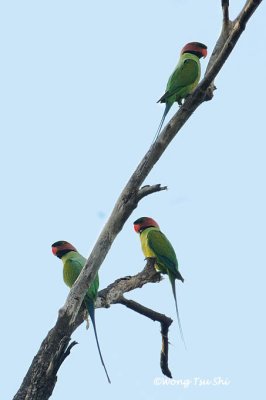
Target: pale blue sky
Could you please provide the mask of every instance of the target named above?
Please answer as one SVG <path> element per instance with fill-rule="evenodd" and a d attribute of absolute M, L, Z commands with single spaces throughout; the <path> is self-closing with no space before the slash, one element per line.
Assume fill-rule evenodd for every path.
<path fill-rule="evenodd" d="M 41 342 L 56 320 L 58 310 L 64 303 L 69 289 L 63 285 L 61 262 L 51 254 L 50 244 L 57 240 L 69 240 L 86 256 L 95 241 L 123 186 L 152 141 L 164 108 L 156 104 L 178 59 L 180 50 L 188 41 L 199 41 L 207 44 L 210 54 L 220 31 L 220 1 L 165 0 L 105 1 L 25 1 L 1 2 L 0 9 L 1 60 L 1 111 L 0 126 L 2 139 L 1 170 L 2 289 L 1 368 L 0 399 L 10 399 L 15 394 Z M 159 365 L 160 326 L 117 304 L 108 310 L 98 310 L 96 315 L 100 342 L 112 384 L 107 383 L 97 352 L 93 333 L 82 326 L 72 335 L 79 343 L 59 371 L 57 384 L 52 399 L 82 399 L 96 395 L 100 398 L 126 399 L 212 400 L 260 398 L 264 391 L 265 327 L 265 203 L 265 64 L 265 4 L 262 4 L 252 18 L 238 44 L 216 81 L 217 90 L 213 101 L 204 104 L 197 110 L 148 177 L 146 184 L 160 183 L 169 187 L 168 191 L 145 198 L 131 217 L 118 237 L 100 271 L 101 289 L 119 277 L 137 273 L 144 265 L 138 237 L 133 230 L 132 221 L 146 214 L 156 219 L 175 247 L 185 284 L 177 283 L 177 295 L 188 351 L 184 350 L 178 330 L 169 280 L 149 286 L 126 295 L 175 319 L 170 334 L 169 366 L 175 379 L 201 379 L 226 378 L 232 382 L 226 386 L 201 387 L 192 383 L 186 390 L 180 385 L 154 385 L 154 379 L 162 376 Z M 235 13 L 245 0 L 233 3 Z M 203 71 L 208 63 L 206 58 L 202 63 Z"/>

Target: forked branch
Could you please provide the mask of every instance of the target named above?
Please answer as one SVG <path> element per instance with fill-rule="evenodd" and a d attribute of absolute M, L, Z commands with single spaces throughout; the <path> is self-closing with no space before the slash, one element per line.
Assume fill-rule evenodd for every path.
<path fill-rule="evenodd" d="M 146 153 L 121 193 L 108 220 L 105 225 L 90 255 L 82 272 L 71 290 L 63 307 L 60 311 L 58 319 L 53 329 L 48 333 L 32 363 L 14 400 L 45 400 L 49 398 L 56 382 L 56 374 L 59 364 L 55 362 L 54 355 L 58 357 L 57 361 L 62 359 L 61 351 L 66 352 L 71 334 L 82 321 L 80 308 L 88 286 L 92 283 L 112 244 L 118 234 L 133 211 L 138 206 L 138 201 L 148 194 L 145 188 L 139 189 L 149 173 L 173 139 L 193 113 L 203 101 L 210 100 L 213 95 L 214 86 L 213 82 L 235 46 L 245 28 L 248 21 L 262 0 L 247 0 L 242 10 L 234 21 L 229 21 L 229 1 L 222 0 L 223 19 L 222 30 L 210 59 L 204 78 L 195 90 L 187 99 L 163 130 L 156 141 Z"/>
<path fill-rule="evenodd" d="M 119 303 L 124 305 L 134 311 L 154 321 L 158 321 L 160 323 L 161 327 L 162 344 L 160 356 L 160 363 L 161 369 L 163 374 L 170 378 L 172 378 L 171 372 L 168 366 L 168 343 L 169 345 L 168 336 L 169 328 L 173 321 L 172 319 L 164 315 L 146 307 L 132 300 L 129 300 L 122 297 L 119 302 Z"/>

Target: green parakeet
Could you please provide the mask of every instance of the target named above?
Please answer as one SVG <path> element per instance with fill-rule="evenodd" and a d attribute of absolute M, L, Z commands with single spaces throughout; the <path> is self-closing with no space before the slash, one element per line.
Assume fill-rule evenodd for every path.
<path fill-rule="evenodd" d="M 140 234 L 141 245 L 145 258 L 156 258 L 155 269 L 160 272 L 168 275 L 172 288 L 175 304 L 177 316 L 181 337 L 185 345 L 184 337 L 179 314 L 176 297 L 175 280 L 178 279 L 183 282 L 184 280 L 178 269 L 178 261 L 174 250 L 171 244 L 164 234 L 160 230 L 159 225 L 152 218 L 146 217 L 141 217 L 134 222 L 134 230 Z"/>
<path fill-rule="evenodd" d="M 62 260 L 63 264 L 63 279 L 67 286 L 71 288 L 79 275 L 86 262 L 86 258 L 79 254 L 75 247 L 69 243 L 65 241 L 58 241 L 52 244 L 52 250 L 53 254 Z M 109 383 L 111 383 L 107 370 L 104 363 L 99 344 L 98 339 L 95 320 L 95 310 L 94 303 L 96 299 L 99 286 L 99 278 L 97 274 L 95 279 L 91 285 L 88 289 L 84 299 L 84 302 L 88 311 L 94 330 L 96 341 L 97 346 L 102 364 L 103 366 Z"/>
<path fill-rule="evenodd" d="M 188 96 L 196 87 L 200 79 L 201 69 L 199 58 L 207 56 L 207 46 L 198 42 L 192 42 L 185 45 L 181 51 L 180 59 L 175 69 L 171 75 L 168 81 L 165 94 L 158 100 L 158 103 L 165 103 L 165 109 L 155 137 L 155 140 L 160 132 L 166 116 L 175 101 L 180 105 L 182 105 L 182 100 Z"/>

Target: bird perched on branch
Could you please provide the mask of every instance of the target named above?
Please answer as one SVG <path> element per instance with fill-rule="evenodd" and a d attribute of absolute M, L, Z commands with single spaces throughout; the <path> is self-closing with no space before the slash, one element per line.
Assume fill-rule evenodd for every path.
<path fill-rule="evenodd" d="M 188 96 L 196 87 L 200 79 L 201 72 L 200 57 L 207 57 L 207 46 L 198 42 L 191 42 L 186 44 L 181 51 L 180 59 L 175 69 L 171 75 L 168 81 L 165 94 L 159 99 L 157 103 L 165 103 L 165 109 L 156 134 L 155 139 L 156 139 L 160 132 L 166 116 L 175 101 L 180 105 L 182 105 L 182 100 Z"/>
<path fill-rule="evenodd" d="M 63 279 L 67 286 L 71 288 L 78 277 L 80 273 L 86 262 L 86 258 L 81 255 L 73 245 L 65 241 L 58 241 L 52 244 L 52 250 L 53 254 L 62 260 L 63 264 Z M 111 383 L 106 367 L 104 363 L 99 344 L 98 339 L 95 320 L 95 310 L 94 303 L 97 297 L 98 290 L 99 286 L 99 278 L 97 274 L 94 280 L 88 289 L 85 296 L 84 301 L 85 305 L 87 309 L 92 322 L 93 327 L 97 346 L 101 361 L 103 366 L 109 383 Z"/>
<path fill-rule="evenodd" d="M 140 234 L 140 238 L 142 250 L 146 258 L 155 258 L 155 269 L 160 272 L 168 275 L 171 285 L 175 302 L 177 316 L 181 337 L 185 346 L 185 342 L 178 309 L 176 296 L 175 281 L 177 279 L 184 282 L 184 280 L 178 269 L 178 261 L 174 250 L 171 244 L 165 235 L 160 230 L 158 223 L 153 219 L 149 217 L 141 217 L 134 222 L 134 230 Z"/>

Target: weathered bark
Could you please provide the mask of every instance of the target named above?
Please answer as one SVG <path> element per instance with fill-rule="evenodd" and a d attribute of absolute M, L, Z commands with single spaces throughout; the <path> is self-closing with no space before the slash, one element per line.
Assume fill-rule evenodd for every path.
<path fill-rule="evenodd" d="M 210 100 L 213 96 L 214 80 L 236 44 L 245 28 L 248 21 L 262 0 L 247 0 L 238 17 L 232 22 L 229 18 L 229 0 L 222 0 L 223 19 L 222 30 L 208 64 L 204 78 L 195 90 L 187 99 L 163 130 L 137 167 L 119 197 L 110 216 L 101 233 L 89 257 L 83 270 L 68 296 L 64 306 L 60 311 L 56 324 L 44 340 L 38 353 L 33 360 L 32 364 L 19 390 L 13 400 L 44 400 L 50 397 L 56 382 L 56 374 L 62 362 L 69 352 L 73 343 L 69 345 L 71 334 L 82 321 L 82 315 L 80 308 L 88 286 L 93 280 L 117 235 L 122 229 L 124 224 L 138 204 L 139 200 L 147 195 L 163 189 L 157 186 L 145 187 L 139 189 L 151 170 L 178 132 L 203 101 Z M 119 296 L 114 289 L 112 296 L 122 299 L 123 292 L 129 281 L 125 280 L 120 288 Z M 148 277 L 153 280 L 156 275 Z M 109 304 L 115 301 L 109 300 Z"/>
<path fill-rule="evenodd" d="M 134 301 L 126 299 L 122 297 L 119 302 L 119 303 L 124 305 L 134 311 L 154 321 L 160 322 L 161 326 L 162 345 L 161 349 L 160 358 L 160 365 L 162 373 L 168 377 L 173 378 L 171 372 L 168 366 L 168 334 L 169 328 L 173 321 L 172 319 L 162 314 L 148 308 Z"/>
<path fill-rule="evenodd" d="M 72 333 L 84 320 L 85 316 L 85 307 L 82 305 L 73 324 L 70 324 L 70 317 L 65 313 L 63 309 L 59 310 L 58 318 L 54 327 L 49 331 L 32 363 L 25 377 L 19 390 L 13 400 L 45 400 L 50 398 L 57 380 L 57 373 L 62 363 L 69 354 L 71 349 L 77 342 L 70 342 Z M 145 268 L 139 273 L 133 276 L 128 276 L 117 280 L 106 288 L 100 291 L 95 306 L 98 308 L 103 307 L 108 308 L 112 304 L 120 303 L 129 307 L 122 295 L 137 288 L 141 288 L 144 284 L 158 282 L 162 279 L 160 275 L 154 268 L 154 259 L 148 259 Z M 155 316 L 155 320 L 159 321 L 166 334 L 164 340 L 167 341 L 167 336 L 168 328 L 172 322 L 171 319 L 144 307 L 139 304 L 139 308 L 143 307 L 142 311 L 142 315 L 146 315 L 144 311 L 146 308 L 146 314 L 150 319 L 151 312 Z M 166 346 L 165 353 L 165 359 L 163 365 L 164 370 L 168 370 L 168 349 Z"/>
<path fill-rule="evenodd" d="M 203 101 L 210 100 L 212 89 L 210 86 L 221 69 L 226 60 L 229 56 L 246 26 L 247 22 L 262 0 L 248 0 L 238 16 L 232 23 L 228 24 L 228 29 L 223 29 L 223 36 L 218 39 L 220 42 L 219 48 L 211 56 L 209 62 L 210 68 L 207 67 L 207 71 L 204 78 L 192 94 L 187 99 L 163 130 L 154 144 L 152 144 L 132 175 L 119 197 L 110 216 L 101 233 L 93 249 L 81 274 L 70 292 L 64 307 L 69 315 L 75 318 L 88 286 L 93 280 L 117 235 L 121 230 L 126 221 L 137 206 L 138 200 L 141 195 L 139 188 L 153 167 L 160 158 L 173 139 L 193 113 Z M 222 0 L 223 10 L 227 2 Z M 223 18 L 223 28 L 226 23 Z"/>

